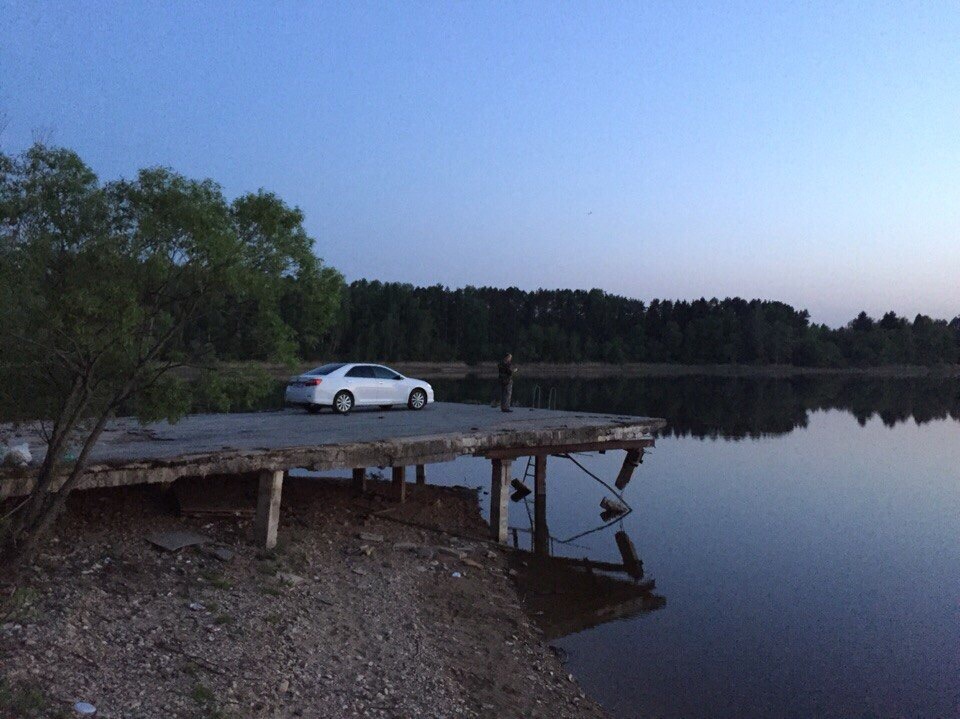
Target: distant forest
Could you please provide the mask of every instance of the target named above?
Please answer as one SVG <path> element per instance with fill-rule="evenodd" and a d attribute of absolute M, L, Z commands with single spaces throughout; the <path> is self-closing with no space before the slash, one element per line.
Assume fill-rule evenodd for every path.
<path fill-rule="evenodd" d="M 734 298 L 685 301 L 654 300 L 648 303 L 595 290 L 526 290 L 473 287 L 452 290 L 442 286 L 418 287 L 407 284 L 360 280 L 343 286 L 339 312 L 328 335 L 311 346 L 301 345 L 302 356 L 377 359 L 384 361 L 415 360 L 475 362 L 494 359 L 511 350 L 520 362 L 580 362 L 584 361 L 710 364 L 786 364 L 821 367 L 861 367 L 892 364 L 938 365 L 956 363 L 960 352 L 960 317 L 947 322 L 921 315 L 908 319 L 890 312 L 877 320 L 862 312 L 846 326 L 836 329 L 810 322 L 808 313 L 781 302 Z"/>

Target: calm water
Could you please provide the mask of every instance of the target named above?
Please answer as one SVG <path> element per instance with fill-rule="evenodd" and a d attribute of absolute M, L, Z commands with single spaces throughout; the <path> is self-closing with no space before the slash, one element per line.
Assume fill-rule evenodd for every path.
<path fill-rule="evenodd" d="M 960 717 L 960 384 L 955 381 L 834 379 L 770 380 L 670 378 L 542 382 L 543 388 L 556 387 L 560 408 L 616 411 L 663 416 L 671 422 L 623 495 L 636 510 L 619 523 L 566 544 L 560 541 L 600 524 L 599 503 L 606 491 L 565 459 L 550 458 L 548 469 L 548 514 L 555 554 L 620 562 L 613 534 L 622 528 L 632 539 L 664 607 L 557 639 L 584 688 L 620 717 L 746 718 L 751 717 Z M 469 459 L 431 468 L 430 480 L 489 486 L 487 463 Z M 436 383 L 440 399 L 490 401 L 489 382 L 465 380 Z M 612 483 L 623 457 L 619 452 L 581 458 L 588 468 Z M 525 505 L 511 504 L 511 526 L 529 528 Z M 518 400 L 529 401 L 535 381 L 517 385 Z"/>

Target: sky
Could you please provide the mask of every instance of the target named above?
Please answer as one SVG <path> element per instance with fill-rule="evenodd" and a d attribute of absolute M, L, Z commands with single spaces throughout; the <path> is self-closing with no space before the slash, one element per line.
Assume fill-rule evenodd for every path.
<path fill-rule="evenodd" d="M 442 2 L 420 3 L 167 2 L 69 3 L 0 0 L 0 150 L 17 153 L 37 138 L 76 150 L 105 180 L 132 175 L 141 167 L 159 165 L 218 181 L 229 197 L 264 187 L 303 209 L 319 255 L 348 277 L 430 284 L 602 289 L 641 299 L 743 296 L 778 299 L 809 310 L 814 321 L 842 325 L 861 310 L 952 318 L 960 309 L 960 4 L 895 2 Z"/>

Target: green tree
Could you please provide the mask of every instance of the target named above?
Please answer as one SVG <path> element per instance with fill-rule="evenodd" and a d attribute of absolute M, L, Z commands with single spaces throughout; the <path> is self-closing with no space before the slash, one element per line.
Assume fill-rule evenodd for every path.
<path fill-rule="evenodd" d="M 215 182 L 192 180 L 163 168 L 142 170 L 135 180 L 102 183 L 74 152 L 37 145 L 18 156 L 0 156 L 0 403 L 8 419 L 39 421 L 47 439 L 46 453 L 36 473 L 35 489 L 0 528 L 0 566 L 11 566 L 14 559 L 30 552 L 52 525 L 82 476 L 91 452 L 110 418 L 126 405 L 134 407 L 142 419 L 176 418 L 189 409 L 189 393 L 171 370 L 187 365 L 211 366 L 227 347 L 220 321 L 233 328 L 241 317 L 252 325 L 243 329 L 258 353 L 290 356 L 296 349 L 297 332 L 282 316 L 283 299 L 295 277 L 322 284 L 322 289 L 312 288 L 309 302 L 319 317 L 318 333 L 335 308 L 338 285 L 310 253 L 311 242 L 300 226 L 301 216 L 264 192 L 229 205 Z M 65 461 L 68 448 L 76 448 L 76 460 Z M 250 348 L 231 346 L 231 355 Z"/>

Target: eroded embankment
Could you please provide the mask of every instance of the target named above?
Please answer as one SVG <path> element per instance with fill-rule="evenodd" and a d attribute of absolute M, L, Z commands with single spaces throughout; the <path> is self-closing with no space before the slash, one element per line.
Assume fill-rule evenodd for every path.
<path fill-rule="evenodd" d="M 249 541 L 250 519 L 242 517 L 212 520 L 176 516 L 174 497 L 157 487 L 96 490 L 77 495 L 54 540 L 26 573 L 12 603 L 8 598 L 0 627 L 0 716 L 64 717 L 78 699 L 96 705 L 99 717 L 434 717 L 466 716 L 601 717 L 605 714 L 583 694 L 523 612 L 501 551 L 485 540 L 474 493 L 418 486 L 406 506 L 397 509 L 380 498 L 387 486 L 376 483 L 365 497 L 354 496 L 343 482 L 289 480 L 285 492 L 279 547 L 270 553 L 256 550 Z M 161 551 L 144 540 L 150 532 L 187 528 L 212 538 L 212 544 L 171 552 Z M 400 519 L 438 525 L 470 539 L 410 527 L 374 514 L 383 509 Z"/>

